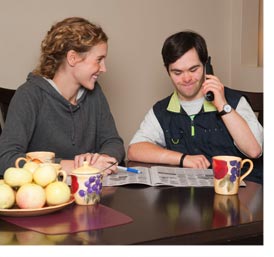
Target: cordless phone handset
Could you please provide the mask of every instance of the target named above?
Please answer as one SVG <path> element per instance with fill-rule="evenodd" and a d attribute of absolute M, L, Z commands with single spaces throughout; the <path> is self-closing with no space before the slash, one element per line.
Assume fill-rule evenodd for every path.
<path fill-rule="evenodd" d="M 211 64 L 211 57 L 209 56 L 207 61 L 205 65 L 205 73 L 208 74 L 214 75 L 213 68 Z M 212 91 L 208 91 L 205 96 L 205 99 L 208 101 L 213 101 L 214 99 L 214 95 Z"/>

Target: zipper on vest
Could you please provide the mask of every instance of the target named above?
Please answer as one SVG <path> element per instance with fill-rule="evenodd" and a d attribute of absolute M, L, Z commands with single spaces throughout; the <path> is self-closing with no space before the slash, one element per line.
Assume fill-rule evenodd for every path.
<path fill-rule="evenodd" d="M 195 115 L 191 115 L 189 116 L 191 120 L 191 135 L 192 137 L 195 136 L 195 132 L 194 119 Z"/>

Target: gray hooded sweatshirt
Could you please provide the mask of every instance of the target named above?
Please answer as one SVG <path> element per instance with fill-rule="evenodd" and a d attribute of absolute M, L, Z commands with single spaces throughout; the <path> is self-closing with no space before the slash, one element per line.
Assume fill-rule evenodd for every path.
<path fill-rule="evenodd" d="M 3 175 L 5 170 L 9 167 L 13 167 L 17 158 L 25 155 L 26 152 L 37 151 L 50 151 L 55 152 L 57 158 L 73 160 L 75 155 L 81 154 L 85 152 L 107 154 L 115 158 L 120 162 L 124 159 L 125 153 L 123 142 L 117 131 L 113 117 L 111 113 L 106 99 L 98 83 L 96 83 L 93 90 L 85 90 L 74 106 L 67 100 L 46 80 L 40 76 L 36 76 L 30 73 L 25 83 L 18 88 L 10 104 L 7 117 L 4 128 L 0 137 L 0 175 Z"/>

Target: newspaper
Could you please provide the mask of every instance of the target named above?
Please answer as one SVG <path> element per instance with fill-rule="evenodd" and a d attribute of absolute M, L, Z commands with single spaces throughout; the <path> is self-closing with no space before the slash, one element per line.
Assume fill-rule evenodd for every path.
<path fill-rule="evenodd" d="M 143 167 L 135 166 L 137 167 L 130 167 L 138 170 L 143 172 L 139 174 L 125 171 L 118 170 L 118 173 L 109 175 L 104 177 L 103 182 L 103 186 L 117 186 L 131 184 L 142 184 L 152 186 L 160 186 L 167 185 L 165 186 L 186 187 L 214 187 L 214 177 L 212 169 L 204 169 L 182 168 L 162 166 Z M 243 180 L 239 186 L 247 186 Z"/>
<path fill-rule="evenodd" d="M 199 169 L 181 168 L 161 166 L 152 166 L 151 168 L 143 167 L 137 167 L 131 167 L 141 171 L 143 173 L 139 174 L 130 172 L 118 170 L 118 173 L 105 176 L 103 182 L 103 186 L 115 186 L 131 184 L 142 184 L 152 186 L 159 186 L 163 185 L 179 187 L 214 187 L 213 178 L 213 173 L 212 169 Z"/>

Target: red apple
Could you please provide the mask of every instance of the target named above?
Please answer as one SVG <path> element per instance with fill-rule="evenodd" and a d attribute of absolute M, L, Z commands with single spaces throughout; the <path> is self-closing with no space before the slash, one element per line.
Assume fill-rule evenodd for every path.
<path fill-rule="evenodd" d="M 41 208 L 45 205 L 46 201 L 46 195 L 45 190 L 42 186 L 32 183 L 27 183 L 29 184 L 25 184 L 19 188 L 16 194 L 16 202 L 19 207 L 19 208 L 26 209 L 32 209 Z"/>

